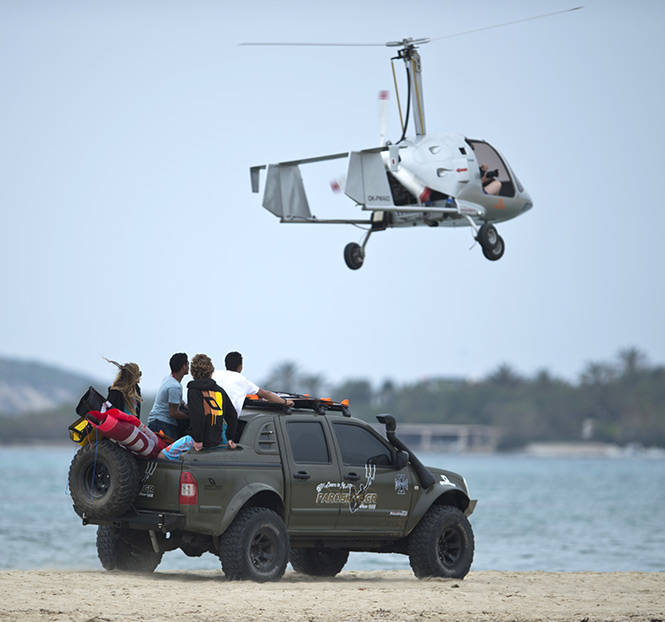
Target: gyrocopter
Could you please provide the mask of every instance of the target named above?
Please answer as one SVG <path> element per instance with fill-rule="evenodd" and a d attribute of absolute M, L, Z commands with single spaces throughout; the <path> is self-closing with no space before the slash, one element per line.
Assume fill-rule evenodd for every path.
<path fill-rule="evenodd" d="M 252 192 L 259 193 L 260 170 L 267 169 L 262 205 L 284 223 L 341 224 L 366 225 L 367 230 L 360 244 L 351 241 L 344 249 L 344 259 L 349 269 L 356 270 L 363 265 L 367 243 L 373 233 L 392 228 L 421 226 L 436 227 L 470 227 L 486 258 L 494 262 L 504 256 L 505 244 L 494 225 L 514 218 L 532 209 L 532 199 L 500 152 L 486 141 L 455 133 L 428 134 L 426 129 L 421 57 L 418 51 L 419 46 L 444 37 L 392 41 L 381 45 L 398 49 L 392 63 L 402 60 L 406 71 L 407 94 L 405 116 L 399 108 L 402 134 L 395 144 L 383 140 L 378 147 L 250 167 Z M 368 217 L 364 219 L 321 219 L 311 214 L 299 166 L 335 159 L 347 159 L 347 171 L 342 190 Z M 407 137 L 410 119 L 414 124 L 415 136 Z M 569 9 L 526 19 L 536 19 L 577 9 Z M 322 44 L 261 44 L 244 45 L 326 45 Z M 399 97 L 396 78 L 395 88 Z"/>

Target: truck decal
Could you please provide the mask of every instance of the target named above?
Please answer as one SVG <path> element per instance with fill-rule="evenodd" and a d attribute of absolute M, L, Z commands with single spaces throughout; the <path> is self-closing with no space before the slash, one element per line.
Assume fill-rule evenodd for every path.
<path fill-rule="evenodd" d="M 409 488 L 409 482 L 404 474 L 398 474 L 395 478 L 395 489 L 398 495 L 405 495 Z"/>
<path fill-rule="evenodd" d="M 368 490 L 374 480 L 376 473 L 376 465 L 371 465 L 365 464 L 365 482 L 359 486 L 346 482 L 333 482 L 319 483 L 316 488 L 316 504 L 347 504 L 351 513 L 355 513 L 358 509 L 366 509 L 375 510 L 378 499 L 378 495 L 375 492 Z"/>
<path fill-rule="evenodd" d="M 446 475 L 442 474 L 440 476 L 441 480 L 438 485 L 450 486 L 451 487 L 456 487 L 455 483 L 449 480 L 449 479 Z"/>
<path fill-rule="evenodd" d="M 155 472 L 157 468 L 158 464 L 157 462 L 149 462 L 146 466 L 142 480 L 142 483 L 145 483 Z"/>
<path fill-rule="evenodd" d="M 155 487 L 152 485 L 148 484 L 144 484 L 141 490 L 138 494 L 138 495 L 143 497 L 152 498 L 154 497 Z"/>
<path fill-rule="evenodd" d="M 157 462 L 149 462 L 145 468 L 144 474 L 141 481 L 141 489 L 138 495 L 143 497 L 152 498 L 154 497 L 155 487 L 146 483 L 155 472 L 157 468 L 158 464 Z"/>

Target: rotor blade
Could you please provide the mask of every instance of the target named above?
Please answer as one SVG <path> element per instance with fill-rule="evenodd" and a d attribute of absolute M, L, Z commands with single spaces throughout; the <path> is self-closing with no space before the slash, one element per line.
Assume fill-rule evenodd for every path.
<path fill-rule="evenodd" d="M 427 43 L 431 40 L 428 38 L 412 39 L 414 38 L 406 38 L 400 41 L 390 41 L 383 43 L 368 43 L 370 42 L 358 43 L 326 42 L 245 42 L 237 44 L 243 46 L 307 46 L 330 47 L 394 47 L 416 45 Z"/>
<path fill-rule="evenodd" d="M 387 43 L 325 43 L 321 42 L 317 43 L 311 42 L 245 42 L 237 44 L 241 46 L 307 46 L 330 47 L 352 47 L 365 46 L 363 47 L 376 46 L 385 47 Z"/>
<path fill-rule="evenodd" d="M 546 14 L 542 14 L 530 17 L 494 25 L 452 34 L 436 37 L 414 39 L 412 38 L 406 38 L 400 41 L 390 41 L 383 43 L 353 43 L 331 42 L 247 42 L 239 43 L 240 46 L 305 46 L 328 47 L 398 47 L 402 46 L 407 47 L 424 44 L 429 42 L 452 38 L 516 24 L 557 15 L 582 9 L 584 6 L 579 6 Z"/>
<path fill-rule="evenodd" d="M 582 9 L 583 6 L 576 7 L 560 11 L 534 16 L 513 21 L 480 28 L 439 37 L 433 37 L 429 40 L 434 41 L 452 38 L 466 35 L 502 27 L 534 20 L 553 16 Z"/>

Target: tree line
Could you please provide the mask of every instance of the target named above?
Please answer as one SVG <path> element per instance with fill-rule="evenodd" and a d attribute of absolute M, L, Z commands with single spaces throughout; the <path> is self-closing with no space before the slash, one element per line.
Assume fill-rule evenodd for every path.
<path fill-rule="evenodd" d="M 296 364 L 289 362 L 278 364 L 260 386 L 269 389 L 349 401 L 352 415 L 373 423 L 377 414 L 391 413 L 401 422 L 422 423 L 482 424 L 495 426 L 501 434 L 500 449 L 513 449 L 532 442 L 602 441 L 624 445 L 629 443 L 665 447 L 665 365 L 650 365 L 645 354 L 633 347 L 618 352 L 614 360 L 607 362 L 588 362 L 575 383 L 556 377 L 544 369 L 529 377 L 521 375 L 509 364 L 501 364 L 484 379 L 472 380 L 436 378 L 400 384 L 389 379 L 375 385 L 367 379 L 349 379 L 337 384 L 328 383 L 324 376 L 301 371 Z M 76 419 L 74 404 L 46 412 L 30 413 L 17 417 L 0 417 L 0 443 L 68 439 L 67 426 Z M 148 398 L 143 408 L 145 422 L 152 402 Z"/>
<path fill-rule="evenodd" d="M 388 412 L 396 416 L 398 422 L 428 423 L 479 424 L 495 426 L 501 433 L 501 449 L 512 449 L 533 442 L 599 441 L 620 444 L 637 443 L 647 446 L 665 446 L 665 366 L 649 364 L 646 354 L 635 348 L 619 350 L 614 360 L 606 362 L 588 362 L 575 383 L 556 377 L 544 369 L 529 377 L 521 375 L 510 365 L 502 364 L 485 378 L 473 381 L 456 379 L 434 378 L 400 385 L 389 379 L 375 386 L 368 379 L 351 379 L 335 385 L 327 383 L 324 377 L 300 372 L 295 364 L 288 362 L 277 365 L 263 385 L 273 389 L 288 387 L 294 392 L 349 400 L 352 415 L 373 422 L 377 414 Z"/>

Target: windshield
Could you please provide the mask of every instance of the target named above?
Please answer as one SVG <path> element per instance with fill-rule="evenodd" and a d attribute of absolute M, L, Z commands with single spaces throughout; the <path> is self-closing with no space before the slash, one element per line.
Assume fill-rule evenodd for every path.
<path fill-rule="evenodd" d="M 508 168 L 499 153 L 488 143 L 483 141 L 467 139 L 467 142 L 474 151 L 479 167 L 486 165 L 487 169 L 490 173 L 497 172 L 492 178 L 501 183 L 500 189 L 496 193 L 492 192 L 501 196 L 511 197 L 515 196 L 515 180 L 512 178 Z M 520 191 L 524 190 L 520 186 Z"/>

